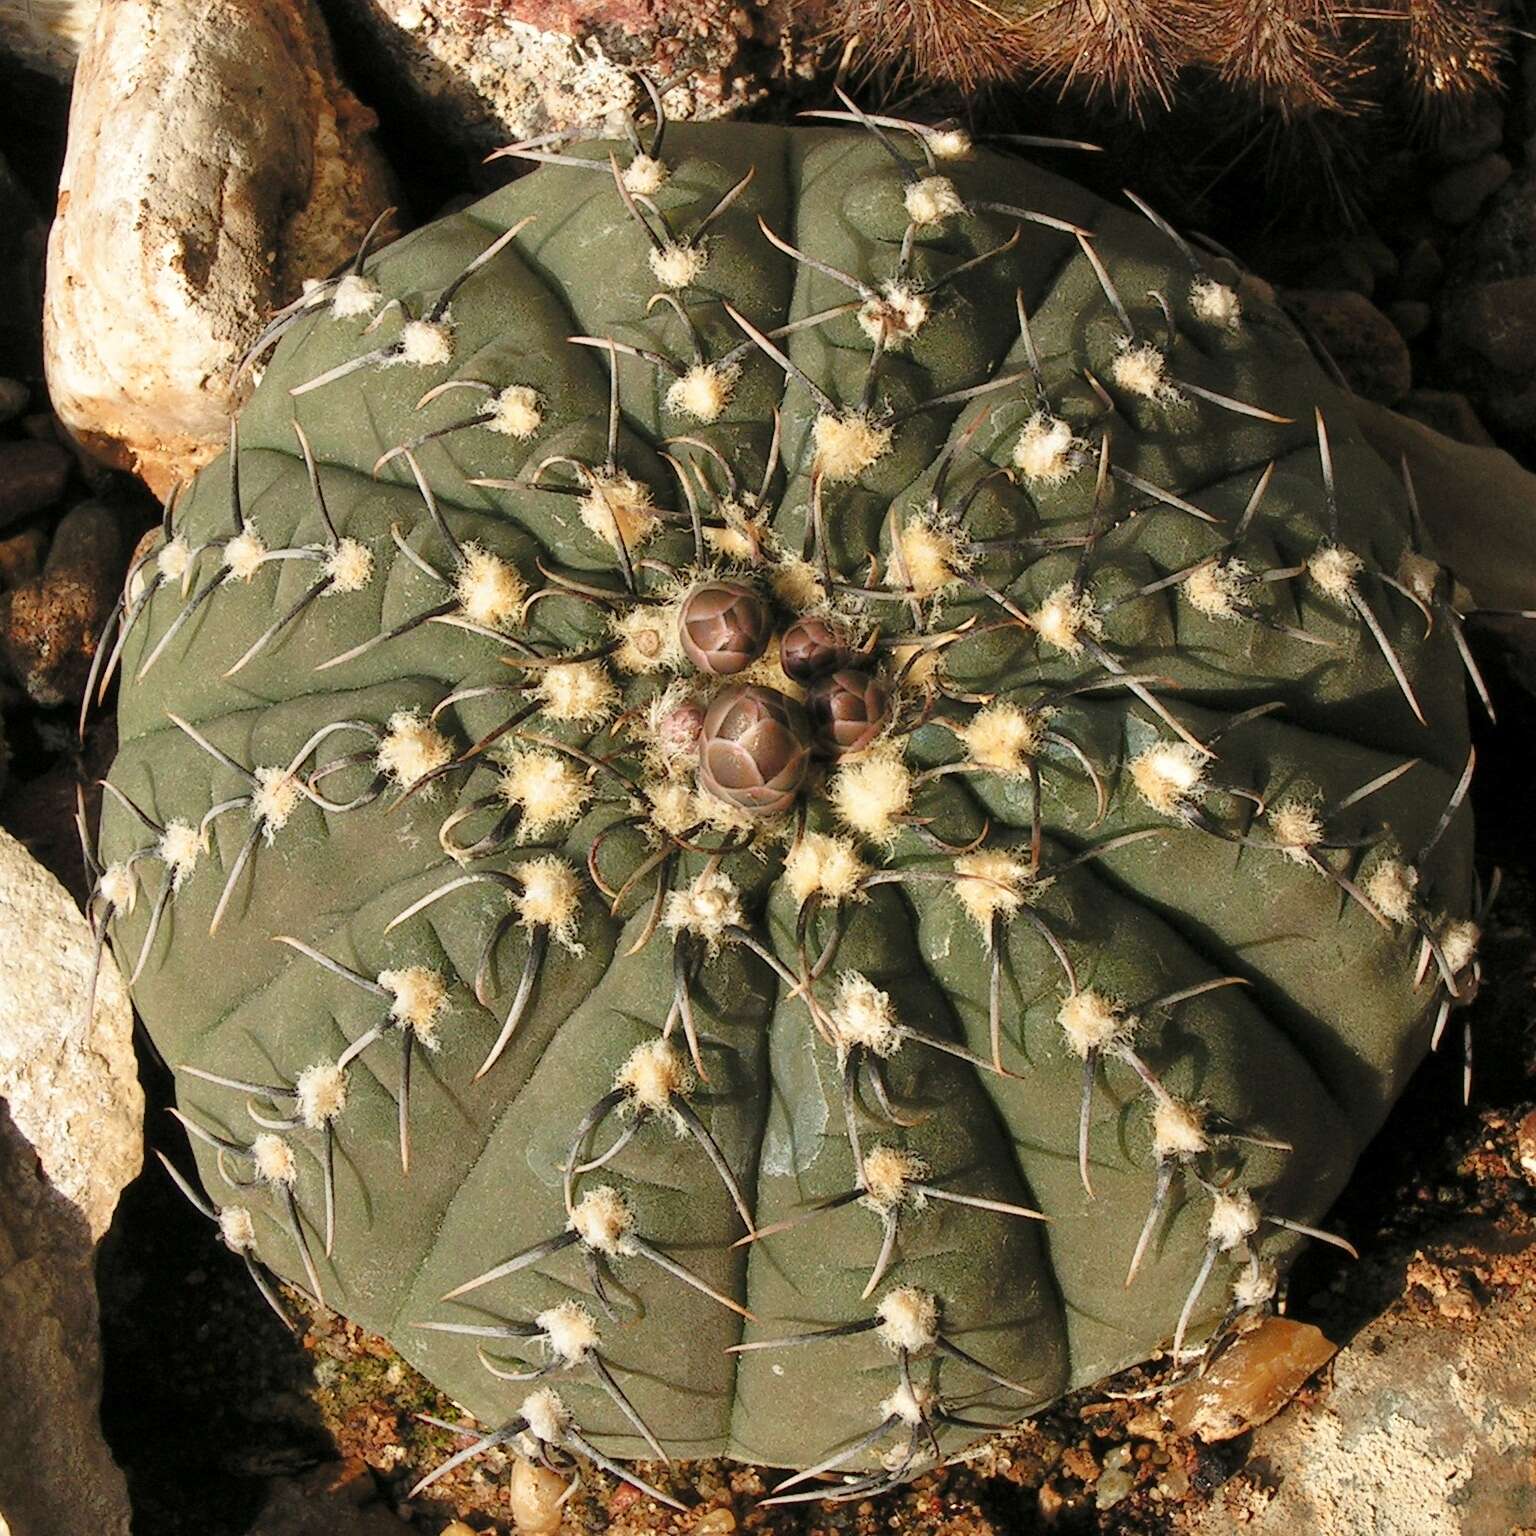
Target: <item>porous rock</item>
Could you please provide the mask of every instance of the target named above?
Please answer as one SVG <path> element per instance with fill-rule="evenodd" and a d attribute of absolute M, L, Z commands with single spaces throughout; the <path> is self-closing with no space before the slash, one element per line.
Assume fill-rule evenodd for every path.
<path fill-rule="evenodd" d="M 119 1193 L 140 1167 L 142 1106 L 131 1043 L 131 1017 L 124 990 L 109 957 L 105 963 L 92 1019 L 81 1019 L 94 952 L 87 926 L 61 886 L 10 836 L 0 831 L 0 950 L 7 958 L 0 998 L 0 1525 L 13 1536 L 48 1536 L 59 1529 L 62 1509 L 73 1526 L 110 1536 L 128 1536 L 129 1511 L 125 1484 L 102 1439 L 96 1417 L 101 1375 L 97 1304 L 92 1271 L 95 1243 L 111 1220 Z"/>
<path fill-rule="evenodd" d="M 121 1188 L 140 1171 L 143 1103 L 132 1046 L 131 1015 L 125 991 L 110 955 L 104 957 L 91 1021 L 82 1018 L 94 960 L 94 946 L 86 924 L 63 887 L 9 834 L 0 830 L 0 952 L 6 956 L 5 983 L 0 988 L 0 1092 L 18 1129 L 35 1147 L 50 1186 L 75 1207 L 93 1241 L 109 1226 Z"/>
<path fill-rule="evenodd" d="M 1493 1266 L 1506 1275 L 1523 1266 L 1526 1274 L 1471 1318 L 1402 1300 L 1362 1330 L 1334 1360 L 1331 1391 L 1316 1403 L 1293 1407 L 1256 1433 L 1247 1466 L 1195 1527 L 1198 1536 L 1316 1536 L 1369 1532 L 1376 1536 L 1503 1536 L 1536 1525 L 1536 1485 L 1530 1477 L 1531 1447 L 1536 1438 L 1536 1358 L 1529 1345 L 1536 1295 L 1528 1260 L 1506 1259 Z"/>
<path fill-rule="evenodd" d="M 645 97 L 626 65 L 643 65 L 653 79 L 676 82 L 665 97 L 671 117 L 712 118 L 737 110 L 761 94 L 766 67 L 776 62 L 779 46 L 789 47 L 786 7 L 775 4 L 745 7 L 728 0 L 688 0 L 666 8 L 638 0 L 566 0 L 554 5 L 521 0 L 465 5 L 446 0 L 340 0 L 345 23 L 390 87 L 425 112 L 437 129 L 463 146 L 482 151 L 540 133 L 576 129 L 616 132 Z"/>
<path fill-rule="evenodd" d="M 98 457 L 141 474 L 159 492 L 212 456 L 222 442 L 232 399 L 229 375 L 267 313 L 296 295 L 305 277 L 325 275 L 350 255 L 373 217 L 390 201 L 390 177 L 370 137 L 375 119 L 338 80 L 324 28 L 306 0 L 124 0 L 103 10 L 80 58 L 71 110 L 69 145 L 49 244 L 44 359 L 56 411 Z"/>

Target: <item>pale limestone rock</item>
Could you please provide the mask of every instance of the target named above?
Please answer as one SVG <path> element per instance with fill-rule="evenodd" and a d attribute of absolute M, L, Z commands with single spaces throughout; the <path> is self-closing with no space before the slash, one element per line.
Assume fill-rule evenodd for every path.
<path fill-rule="evenodd" d="M 351 256 L 371 220 L 390 200 L 390 176 L 371 140 L 374 116 L 338 83 L 324 26 L 306 0 L 116 0 L 101 11 L 76 70 L 67 156 L 49 245 L 44 358 L 54 408 L 81 440 L 108 461 L 139 472 L 160 492 L 221 448 L 232 401 L 230 373 L 269 311 L 297 295 L 305 277 L 322 276 Z"/>
<path fill-rule="evenodd" d="M 97 1418 L 101 1365 L 93 1270 L 95 1243 L 109 1225 L 121 1188 L 140 1171 L 143 1101 L 136 1075 L 127 992 L 108 957 L 90 1022 L 82 1015 L 94 956 L 90 932 L 65 890 L 10 835 L 0 832 L 0 1147 L 0 1534 L 48 1536 L 66 1526 L 107 1536 L 127 1536 L 130 1517 L 125 1483 L 102 1439 Z"/>
<path fill-rule="evenodd" d="M 99 1238 L 109 1225 L 121 1189 L 139 1172 L 142 1158 L 143 1102 L 132 1045 L 132 1016 L 125 989 L 109 953 L 105 956 L 93 1014 L 88 1026 L 82 1016 L 93 963 L 93 944 L 87 925 L 64 888 L 10 835 L 0 830 L 0 1073 L 0 1098 L 8 1101 L 10 1118 L 35 1149 L 51 1189 L 76 1208 L 91 1242 Z"/>

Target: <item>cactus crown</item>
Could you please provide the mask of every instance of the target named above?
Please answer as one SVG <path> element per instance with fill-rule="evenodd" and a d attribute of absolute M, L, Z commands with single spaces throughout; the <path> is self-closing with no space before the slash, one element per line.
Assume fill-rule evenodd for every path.
<path fill-rule="evenodd" d="M 528 155 L 556 162 L 314 288 L 292 314 L 230 449 L 167 514 L 163 542 L 133 574 L 108 662 L 124 674 L 95 905 L 168 1059 L 226 1242 L 380 1332 L 488 1425 L 454 1461 L 518 1435 L 599 1459 L 720 1452 L 798 1468 L 774 1498 L 824 1497 L 812 1471 L 844 1470 L 843 1498 L 889 1485 L 1064 1391 L 1261 1306 L 1474 968 L 1462 685 L 1443 599 L 1407 593 L 1392 574 L 1423 551 L 1407 500 L 1262 290 L 1141 213 L 1125 213 L 1022 161 L 868 121 L 820 132 L 720 126 Z"/>

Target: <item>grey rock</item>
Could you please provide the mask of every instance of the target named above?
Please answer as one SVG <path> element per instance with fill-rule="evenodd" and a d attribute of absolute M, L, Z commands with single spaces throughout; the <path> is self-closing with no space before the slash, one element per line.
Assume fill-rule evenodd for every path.
<path fill-rule="evenodd" d="M 92 1019 L 82 1017 L 94 963 L 94 946 L 88 926 L 63 886 L 9 834 L 0 830 L 0 953 L 6 957 L 0 988 L 0 1093 L 18 1130 L 33 1144 L 52 1189 L 74 1207 L 93 1242 L 107 1229 L 121 1191 L 141 1167 L 143 1102 L 132 1044 L 132 1018 L 125 990 L 109 953 L 104 956 Z"/>
<path fill-rule="evenodd" d="M 1193 1528 L 1196 1536 L 1507 1536 L 1536 1524 L 1536 1488 L 1529 1471 L 1536 1434 L 1536 1350 L 1531 1349 L 1531 1330 L 1536 1318 L 1536 1278 L 1527 1267 L 1525 1282 L 1487 1304 L 1429 1306 L 1408 1297 L 1366 1327 L 1334 1361 L 1331 1390 L 1314 1404 L 1295 1405 L 1255 1433 L 1247 1464 Z"/>
<path fill-rule="evenodd" d="M 142 1106 L 131 1043 L 131 1017 L 125 992 L 108 958 L 91 1020 L 81 1017 L 95 949 L 87 926 L 62 887 L 10 836 L 0 832 L 0 951 L 7 959 L 0 981 L 0 1507 L 0 1528 L 13 1536 L 52 1536 L 64 1529 L 127 1536 L 130 1520 L 126 1486 L 102 1439 L 98 1422 L 101 1364 L 93 1270 L 95 1243 L 110 1221 L 119 1193 L 141 1166 Z"/>

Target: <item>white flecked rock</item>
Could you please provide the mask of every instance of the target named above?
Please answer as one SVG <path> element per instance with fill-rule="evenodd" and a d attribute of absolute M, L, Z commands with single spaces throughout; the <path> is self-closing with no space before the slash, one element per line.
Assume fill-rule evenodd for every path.
<path fill-rule="evenodd" d="M 120 1191 L 141 1168 L 143 1105 L 132 1044 L 132 1017 L 125 989 L 109 953 L 105 957 L 90 1026 L 82 1017 L 93 961 L 93 943 L 85 921 L 63 886 L 10 835 L 0 830 L 0 1073 L 0 1098 L 8 1102 L 10 1118 L 35 1149 L 51 1188 L 78 1210 L 93 1242 L 108 1228 Z"/>
<path fill-rule="evenodd" d="M 143 1104 L 132 1051 L 131 1016 L 124 986 L 108 958 L 90 1023 L 82 1016 L 94 951 L 88 927 L 63 887 L 10 836 L 0 831 L 0 1078 L 0 1536 L 46 1536 L 64 1525 L 109 1536 L 128 1536 L 130 1517 L 125 1480 L 109 1454 L 98 1424 L 101 1362 L 93 1268 L 96 1242 L 109 1224 L 121 1190 L 141 1165 Z"/>
<path fill-rule="evenodd" d="M 230 373 L 269 312 L 298 294 L 305 278 L 325 275 L 350 257 L 375 215 L 391 201 L 391 178 L 371 138 L 375 117 L 339 82 L 322 21 L 307 0 L 117 0 L 100 10 L 76 69 L 67 154 L 49 246 L 45 318 L 45 363 L 54 409 L 85 445 L 109 463 L 138 472 L 160 493 L 214 455 L 224 442 L 232 398 Z"/>

